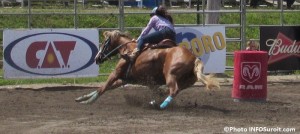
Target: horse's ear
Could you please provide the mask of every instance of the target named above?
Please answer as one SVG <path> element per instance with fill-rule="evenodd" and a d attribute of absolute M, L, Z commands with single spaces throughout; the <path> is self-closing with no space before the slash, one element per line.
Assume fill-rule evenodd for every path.
<path fill-rule="evenodd" d="M 110 32 L 108 31 L 104 31 L 103 35 L 105 38 L 106 40 L 110 35 L 109 36 Z"/>

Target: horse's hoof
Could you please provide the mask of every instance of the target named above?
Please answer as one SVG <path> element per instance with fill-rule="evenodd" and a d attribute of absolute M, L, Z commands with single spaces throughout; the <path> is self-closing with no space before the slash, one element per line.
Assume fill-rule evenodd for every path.
<path fill-rule="evenodd" d="M 79 99 L 75 99 L 75 102 L 79 102 L 78 103 L 84 100 Z"/>
<path fill-rule="evenodd" d="M 160 109 L 158 103 L 154 100 L 153 100 L 149 102 L 150 107 L 158 110 Z"/>
<path fill-rule="evenodd" d="M 155 105 L 157 103 L 155 102 L 157 101 L 153 100 L 148 103 L 151 105 Z"/>
<path fill-rule="evenodd" d="M 76 97 L 75 102 L 80 102 L 86 100 L 83 96 L 77 98 Z"/>
<path fill-rule="evenodd" d="M 81 102 L 86 101 L 95 95 L 95 94 L 98 94 L 97 90 L 95 91 L 94 91 L 86 95 L 81 96 L 75 99 L 75 102 Z M 98 95 L 95 96 L 97 97 Z"/>

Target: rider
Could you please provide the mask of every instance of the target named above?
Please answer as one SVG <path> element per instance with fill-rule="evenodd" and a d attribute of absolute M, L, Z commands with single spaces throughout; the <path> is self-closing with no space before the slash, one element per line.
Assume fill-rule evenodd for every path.
<path fill-rule="evenodd" d="M 247 44 L 246 50 L 251 51 L 256 51 L 260 48 L 258 48 L 259 46 L 256 42 L 252 41 L 248 41 Z"/>
<path fill-rule="evenodd" d="M 170 39 L 175 42 L 176 41 L 175 39 L 176 35 L 173 23 L 173 19 L 172 18 L 167 12 L 166 8 L 164 6 L 154 7 L 150 15 L 151 17 L 146 27 L 142 32 L 138 38 L 137 41 L 137 48 L 134 49 L 130 56 L 134 60 L 143 48 L 146 43 L 156 44 L 163 40 L 164 39 Z M 149 33 L 152 28 L 156 31 L 155 32 Z"/>

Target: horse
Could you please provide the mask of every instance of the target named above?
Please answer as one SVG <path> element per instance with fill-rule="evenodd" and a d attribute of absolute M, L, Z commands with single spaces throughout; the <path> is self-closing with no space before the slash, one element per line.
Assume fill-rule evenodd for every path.
<path fill-rule="evenodd" d="M 101 46 L 95 58 L 96 64 L 101 64 L 112 56 L 119 54 L 121 58 L 116 65 L 115 70 L 111 72 L 103 86 L 100 87 L 95 91 L 77 98 L 75 101 L 86 104 L 93 103 L 98 97 L 102 95 L 108 90 L 114 89 L 128 83 L 138 84 L 151 87 L 166 85 L 169 90 L 169 94 L 159 107 L 161 109 L 165 109 L 177 94 L 181 91 L 193 85 L 198 81 L 202 82 L 208 90 L 209 89 L 220 88 L 218 81 L 211 75 L 205 75 L 203 72 L 204 66 L 203 62 L 199 59 L 190 51 L 187 48 L 179 46 L 169 47 L 157 47 L 153 48 L 147 47 L 142 52 L 133 62 L 126 58 L 133 49 L 136 48 L 137 42 L 132 39 L 127 33 L 123 33 L 118 30 L 114 30 L 112 31 L 105 31 L 103 34 L 105 38 L 105 42 Z M 163 42 L 158 44 L 164 44 Z"/>

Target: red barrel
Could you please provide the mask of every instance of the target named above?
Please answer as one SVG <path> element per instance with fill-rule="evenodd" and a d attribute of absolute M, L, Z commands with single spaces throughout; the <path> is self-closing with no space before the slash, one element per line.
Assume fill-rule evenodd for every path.
<path fill-rule="evenodd" d="M 234 98 L 234 100 L 245 100 L 262 101 L 266 101 L 267 95 L 267 66 L 268 56 L 267 52 L 263 51 L 237 51 L 235 52 L 234 53 L 234 78 L 233 83 L 232 98 Z"/>

